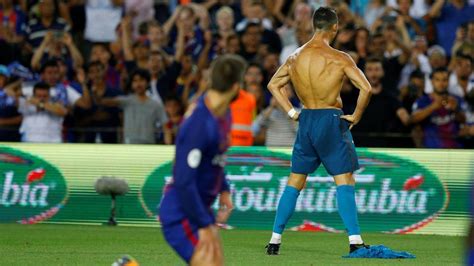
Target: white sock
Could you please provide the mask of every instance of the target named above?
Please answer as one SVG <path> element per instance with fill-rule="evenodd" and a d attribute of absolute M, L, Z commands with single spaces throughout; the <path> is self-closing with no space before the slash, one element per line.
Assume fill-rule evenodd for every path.
<path fill-rule="evenodd" d="M 283 235 L 276 233 L 273 232 L 272 235 L 270 242 L 272 244 L 280 244 L 281 242 L 281 236 Z"/>
<path fill-rule="evenodd" d="M 352 244 L 362 244 L 364 243 L 360 235 L 352 235 L 350 236 L 349 237 L 349 243 Z"/>

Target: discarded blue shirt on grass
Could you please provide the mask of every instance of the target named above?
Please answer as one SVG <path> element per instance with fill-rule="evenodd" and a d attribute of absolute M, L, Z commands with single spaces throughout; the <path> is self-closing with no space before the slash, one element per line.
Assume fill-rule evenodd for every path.
<path fill-rule="evenodd" d="M 410 253 L 402 251 L 395 251 L 383 245 L 377 245 L 373 246 L 370 246 L 370 248 L 361 248 L 349 254 L 350 255 L 343 256 L 343 258 L 370 258 L 391 259 L 399 259 L 412 258 L 416 258 L 416 256 Z"/>

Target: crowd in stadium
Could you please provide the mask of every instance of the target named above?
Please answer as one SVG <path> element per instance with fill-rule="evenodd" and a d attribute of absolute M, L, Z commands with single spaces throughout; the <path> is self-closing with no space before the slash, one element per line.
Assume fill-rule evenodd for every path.
<path fill-rule="evenodd" d="M 352 129 L 355 145 L 363 147 L 473 148 L 474 139 L 474 75 L 472 63 L 474 55 L 474 0 L 364 0 L 360 1 L 324 0 L 209 0 L 205 1 L 173 0 L 0 0 L 0 141 L 146 144 L 157 143 L 172 144 L 187 109 L 207 89 L 210 64 L 217 56 L 228 53 L 240 55 L 248 61 L 243 87 L 231 108 L 233 122 L 231 140 L 232 145 L 292 146 L 298 127 L 279 106 L 268 91 L 266 85 L 279 66 L 300 46 L 312 38 L 312 12 L 320 6 L 326 5 L 336 9 L 339 19 L 339 32 L 333 43 L 334 48 L 347 52 L 365 74 L 373 88 L 373 96 L 360 123 Z M 345 114 L 351 114 L 357 102 L 358 91 L 348 80 L 341 91 Z M 285 89 L 294 105 L 300 105 L 292 87 Z"/>

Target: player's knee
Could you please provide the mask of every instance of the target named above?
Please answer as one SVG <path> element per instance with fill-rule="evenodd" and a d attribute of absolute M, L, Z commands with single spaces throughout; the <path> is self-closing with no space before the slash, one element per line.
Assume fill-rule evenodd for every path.
<path fill-rule="evenodd" d="M 305 187 L 306 183 L 306 179 L 307 175 L 303 174 L 299 174 L 291 173 L 287 183 L 288 187 L 289 186 L 295 187 L 296 189 L 301 190 Z"/>
<path fill-rule="evenodd" d="M 351 173 L 347 173 L 343 174 L 337 175 L 334 176 L 334 180 L 336 184 L 336 185 L 340 186 L 341 185 L 355 185 L 355 179 L 353 174 Z"/>

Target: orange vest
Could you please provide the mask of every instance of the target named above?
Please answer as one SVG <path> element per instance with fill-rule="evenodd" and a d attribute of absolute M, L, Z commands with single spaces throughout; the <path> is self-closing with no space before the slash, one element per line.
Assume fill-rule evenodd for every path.
<path fill-rule="evenodd" d="M 256 111 L 256 102 L 255 97 L 251 94 L 241 89 L 239 92 L 238 98 L 230 105 L 232 119 L 231 138 L 231 146 L 252 146 L 253 142 L 252 123 L 254 119 Z"/>

